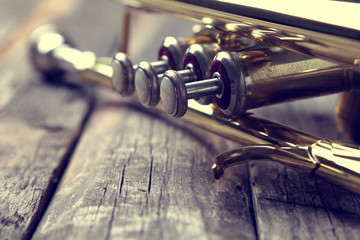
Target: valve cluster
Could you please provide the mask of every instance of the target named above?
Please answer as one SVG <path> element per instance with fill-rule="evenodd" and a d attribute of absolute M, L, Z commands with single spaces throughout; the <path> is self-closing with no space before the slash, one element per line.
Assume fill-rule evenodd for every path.
<path fill-rule="evenodd" d="M 157 105 L 161 99 L 164 108 L 167 112 L 174 117 L 181 117 L 186 113 L 189 99 L 194 99 L 201 104 L 207 104 L 214 103 L 226 114 L 232 116 L 237 115 L 245 111 L 244 107 L 239 108 L 243 103 L 243 90 L 245 83 L 245 76 L 241 75 L 242 71 L 237 68 L 242 65 L 241 55 L 236 52 L 232 52 L 222 51 L 221 47 L 216 43 L 212 41 L 197 42 L 196 39 L 184 39 L 167 37 L 163 42 L 159 50 L 158 60 L 153 62 L 141 62 L 137 65 L 133 65 L 127 56 L 122 53 L 115 54 L 113 60 L 113 84 L 120 94 L 124 96 L 132 95 L 135 90 L 140 102 L 147 107 L 152 107 Z"/>

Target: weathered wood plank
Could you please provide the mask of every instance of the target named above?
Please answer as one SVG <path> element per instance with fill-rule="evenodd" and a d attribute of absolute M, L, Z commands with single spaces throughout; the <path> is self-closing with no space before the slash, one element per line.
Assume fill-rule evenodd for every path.
<path fill-rule="evenodd" d="M 255 239 L 251 213 L 246 167 L 238 168 L 238 173 L 229 172 L 223 181 L 215 181 L 210 173 L 211 160 L 215 152 L 221 151 L 227 145 L 219 138 L 187 127 L 185 123 L 174 123 L 165 118 L 149 114 L 133 107 L 119 103 L 106 102 L 97 107 L 82 137 L 78 147 L 60 186 L 33 239 L 85 239 L 133 238 L 158 239 L 209 239 L 238 238 Z"/>
<path fill-rule="evenodd" d="M 342 189 L 321 179 L 311 178 L 275 163 L 265 162 L 257 162 L 249 165 L 250 177 L 253 195 L 254 208 L 259 239 L 330 239 L 360 239 L 360 196 Z M 333 116 L 333 109 L 337 96 L 332 96 L 295 103 L 291 103 L 269 109 L 262 109 L 257 111 L 261 114 L 294 126 L 298 128 L 329 139 L 336 139 L 340 138 L 335 126 Z M 276 114 L 276 112 L 283 112 L 283 114 Z"/>
<path fill-rule="evenodd" d="M 26 51 L 23 45 L 12 58 L 6 58 L 2 54 L 0 60 L 0 191 L 0 239 L 25 239 L 31 235 L 45 210 L 63 170 L 66 165 L 71 148 L 79 133 L 84 119 L 89 110 L 89 95 L 84 91 L 73 87 L 59 86 L 55 87 L 43 84 L 40 76 L 34 75 L 27 61 Z M 8 50 L 8 42 L 3 42 L 29 10 L 35 5 L 35 1 L 29 1 L 20 5 L 16 2 L 2 0 L 0 13 L 1 27 L 0 34 L 1 44 L 0 48 Z"/>
<path fill-rule="evenodd" d="M 77 88 L 72 89 L 65 87 L 54 87 L 43 85 L 38 77 L 31 75 L 29 69 L 17 67 L 18 74 L 14 75 L 14 82 L 23 81 L 28 84 L 19 84 L 20 88 L 12 91 L 14 93 L 12 97 L 7 97 L 0 112 L 0 164 L 0 239 L 13 239 L 26 238 L 31 232 L 37 223 L 49 200 L 60 175 L 67 162 L 67 156 L 80 131 L 84 119 L 89 109 L 88 96 Z M 19 65 L 14 63 L 12 69 Z"/>
<path fill-rule="evenodd" d="M 257 222 L 259 238 L 264 239 L 290 238 L 305 239 L 359 239 L 360 233 L 359 196 L 348 192 L 330 184 L 317 179 L 312 179 L 284 167 L 264 162 L 253 164 L 250 168 L 254 197 L 254 204 Z"/>
<path fill-rule="evenodd" d="M 11 27 L 4 29 L 0 46 L 1 58 L 0 105 L 1 133 L 3 137 L 0 146 L 2 156 L 0 164 L 2 168 L 0 176 L 1 182 L 0 186 L 2 203 L 0 207 L 0 239 L 14 239 L 30 237 L 45 210 L 66 165 L 77 138 L 81 132 L 82 124 L 92 105 L 90 97 L 86 91 L 74 85 L 50 86 L 39 81 L 41 77 L 34 75 L 34 71 L 29 69 L 29 64 L 24 47 L 17 49 L 31 29 L 47 19 L 57 16 L 65 9 L 74 4 L 69 1 L 42 1 L 42 5 L 25 17 L 30 9 L 30 2 L 21 6 L 15 2 L 2 0 L 1 10 L 8 13 L 3 21 Z M 102 2 L 91 5 L 104 15 L 108 9 L 113 9 L 113 18 L 101 18 L 103 21 L 94 20 L 93 27 L 89 32 L 103 28 L 104 20 L 117 25 L 116 9 L 110 7 L 104 8 L 99 8 Z M 89 25 L 89 21 L 82 21 L 88 13 L 84 10 L 82 14 L 75 15 L 80 24 L 76 26 L 75 30 L 84 29 L 83 24 Z M 76 36 L 85 37 L 87 44 L 97 45 L 96 39 L 92 41 L 82 32 L 76 31 L 80 34 L 75 36 L 75 41 L 78 40 Z M 116 34 L 113 26 L 107 34 L 111 44 Z M 109 51 L 111 45 L 105 41 L 101 45 L 101 49 Z M 68 19 L 64 19 L 60 21 L 65 24 Z M 10 55 L 13 62 L 8 62 Z M 27 18 L 27 22 L 20 21 Z M 100 49 L 100 45 L 96 46 Z"/>
<path fill-rule="evenodd" d="M 49 200 L 67 160 L 67 154 L 77 137 L 85 117 L 89 109 L 89 95 L 84 91 L 74 87 L 59 86 L 55 87 L 43 84 L 40 76 L 33 74 L 27 63 L 24 48 L 18 55 L 9 62 L 2 61 L 0 72 L 0 136 L 0 192 L 0 239 L 14 239 L 25 238 L 31 233 L 38 222 Z"/>

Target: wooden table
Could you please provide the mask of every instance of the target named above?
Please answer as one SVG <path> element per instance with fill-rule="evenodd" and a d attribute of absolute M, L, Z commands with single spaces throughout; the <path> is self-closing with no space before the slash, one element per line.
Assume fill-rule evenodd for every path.
<path fill-rule="evenodd" d="M 235 145 L 221 138 L 202 131 L 180 120 L 175 120 L 161 114 L 155 113 L 123 99 L 112 91 L 98 86 L 80 84 L 72 76 L 67 83 L 51 84 L 42 81 L 41 76 L 32 70 L 23 47 L 10 56 L 0 60 L 0 239 L 221 239 L 360 239 L 360 196 L 317 178 L 311 178 L 275 163 L 261 162 L 246 164 L 229 169 L 222 180 L 216 181 L 211 174 L 213 156 Z M 111 55 L 123 10 L 120 5 L 105 1 L 87 0 L 81 8 L 59 21 L 60 25 L 72 35 L 81 48 L 92 50 L 101 55 Z M 258 114 L 329 139 L 338 139 L 339 135 L 335 128 L 332 111 L 337 96 L 314 99 L 256 110 Z M 190 35 L 189 23 L 163 16 L 136 15 L 129 53 L 134 61 L 155 59 L 157 44 L 167 35 Z M 36 2 L 31 0 L 22 5 L 15 1 L 0 0 L 1 9 L 0 19 L 5 29 L 0 34 L 1 41 Z M 147 27 L 136 27 L 145 22 Z"/>

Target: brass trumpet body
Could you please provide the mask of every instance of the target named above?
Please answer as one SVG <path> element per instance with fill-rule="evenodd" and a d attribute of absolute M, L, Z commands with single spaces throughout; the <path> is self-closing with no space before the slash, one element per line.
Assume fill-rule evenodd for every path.
<path fill-rule="evenodd" d="M 215 177 L 220 177 L 224 169 L 235 164 L 262 159 L 276 161 L 312 175 L 319 175 L 346 188 L 359 193 L 360 189 L 360 149 L 356 146 L 325 140 L 255 116 L 244 111 L 248 109 L 279 102 L 343 91 L 358 88 L 359 84 L 358 61 L 360 54 L 360 44 L 357 39 L 358 29 L 352 25 L 344 25 L 332 32 L 326 28 L 332 26 L 332 22 L 323 22 L 313 25 L 298 16 L 290 16 L 290 22 L 280 21 L 284 15 L 265 15 L 261 17 L 254 16 L 257 11 L 261 13 L 270 13 L 272 9 L 262 8 L 248 4 L 241 5 L 228 1 L 186 1 L 158 0 L 150 1 L 136 0 L 119 1 L 126 5 L 147 10 L 166 12 L 187 18 L 203 24 L 207 30 L 212 31 L 217 34 L 217 42 L 221 48 L 237 56 L 247 56 L 243 48 L 238 48 L 238 38 L 244 37 L 271 45 L 295 52 L 296 57 L 302 61 L 281 61 L 282 59 L 262 58 L 253 65 L 247 65 L 249 75 L 256 83 L 236 92 L 237 80 L 235 76 L 231 81 L 236 85 L 230 85 L 230 89 L 241 95 L 246 93 L 241 91 L 249 90 L 250 99 L 250 103 L 244 105 L 244 109 L 238 111 L 238 98 L 234 98 L 233 111 L 225 111 L 216 101 L 216 97 L 220 98 L 226 95 L 220 76 L 213 73 L 207 76 L 215 80 L 208 85 L 214 98 L 214 103 L 206 105 L 201 105 L 195 101 L 189 100 L 187 106 L 188 110 L 183 118 L 187 121 L 242 145 L 249 146 L 235 149 L 219 155 L 213 167 Z M 97 60 L 93 65 L 89 65 L 84 68 L 77 68 L 75 63 L 71 70 L 75 70 L 85 78 L 96 80 L 102 78 L 104 84 L 111 87 L 114 68 L 96 68 Z M 61 69 L 68 70 L 70 67 L 64 68 L 62 62 L 67 56 L 59 55 L 57 48 L 47 52 L 46 56 L 57 59 L 54 64 Z M 282 74 L 273 71 L 270 79 L 258 64 L 268 69 L 275 69 L 268 66 L 272 63 L 275 68 L 283 67 Z M 190 95 L 194 98 L 206 96 L 206 90 L 201 91 L 201 96 L 196 94 L 194 86 L 195 82 L 191 82 L 192 91 Z M 287 96 L 281 100 L 276 99 L 279 95 L 275 84 L 283 86 L 281 96 Z M 289 83 L 295 85 L 294 91 L 299 95 L 293 98 L 289 91 Z M 39 58 L 39 52 L 33 47 L 32 54 L 34 59 Z M 275 80 L 267 87 L 264 82 L 268 79 Z M 308 92 L 315 87 L 319 87 L 311 94 L 301 94 Z M 173 96 L 181 96 L 176 88 Z M 293 66 L 301 62 L 301 68 Z M 352 30 L 342 32 L 343 28 Z M 157 108 L 163 109 L 160 103 Z M 35 60 L 35 64 L 42 64 Z M 297 86 L 302 86 L 305 91 Z M 35 41 L 33 46 L 39 43 Z M 275 86 L 271 90 L 269 86 Z"/>

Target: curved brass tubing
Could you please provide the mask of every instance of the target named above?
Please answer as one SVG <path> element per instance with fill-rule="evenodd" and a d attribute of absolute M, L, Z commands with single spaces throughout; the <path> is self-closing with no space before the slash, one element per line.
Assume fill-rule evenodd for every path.
<path fill-rule="evenodd" d="M 355 146 L 347 144 L 324 140 L 319 140 L 310 146 L 278 147 L 271 145 L 263 145 L 237 148 L 223 153 L 217 156 L 216 161 L 212 167 L 213 173 L 217 180 L 223 175 L 225 169 L 232 166 L 250 161 L 267 160 L 272 160 L 293 168 L 298 171 L 307 173 L 311 175 L 317 175 L 355 192 L 360 192 L 360 149 Z"/>
<path fill-rule="evenodd" d="M 308 147 L 288 147 L 280 148 L 275 146 L 267 145 L 258 145 L 260 146 L 241 147 L 224 152 L 217 156 L 215 162 L 212 167 L 213 173 L 215 178 L 218 179 L 223 175 L 225 169 L 232 166 L 243 163 L 252 161 L 267 160 L 275 161 L 294 168 L 299 171 L 311 174 L 313 170 L 317 168 L 318 163 L 308 156 Z"/>

